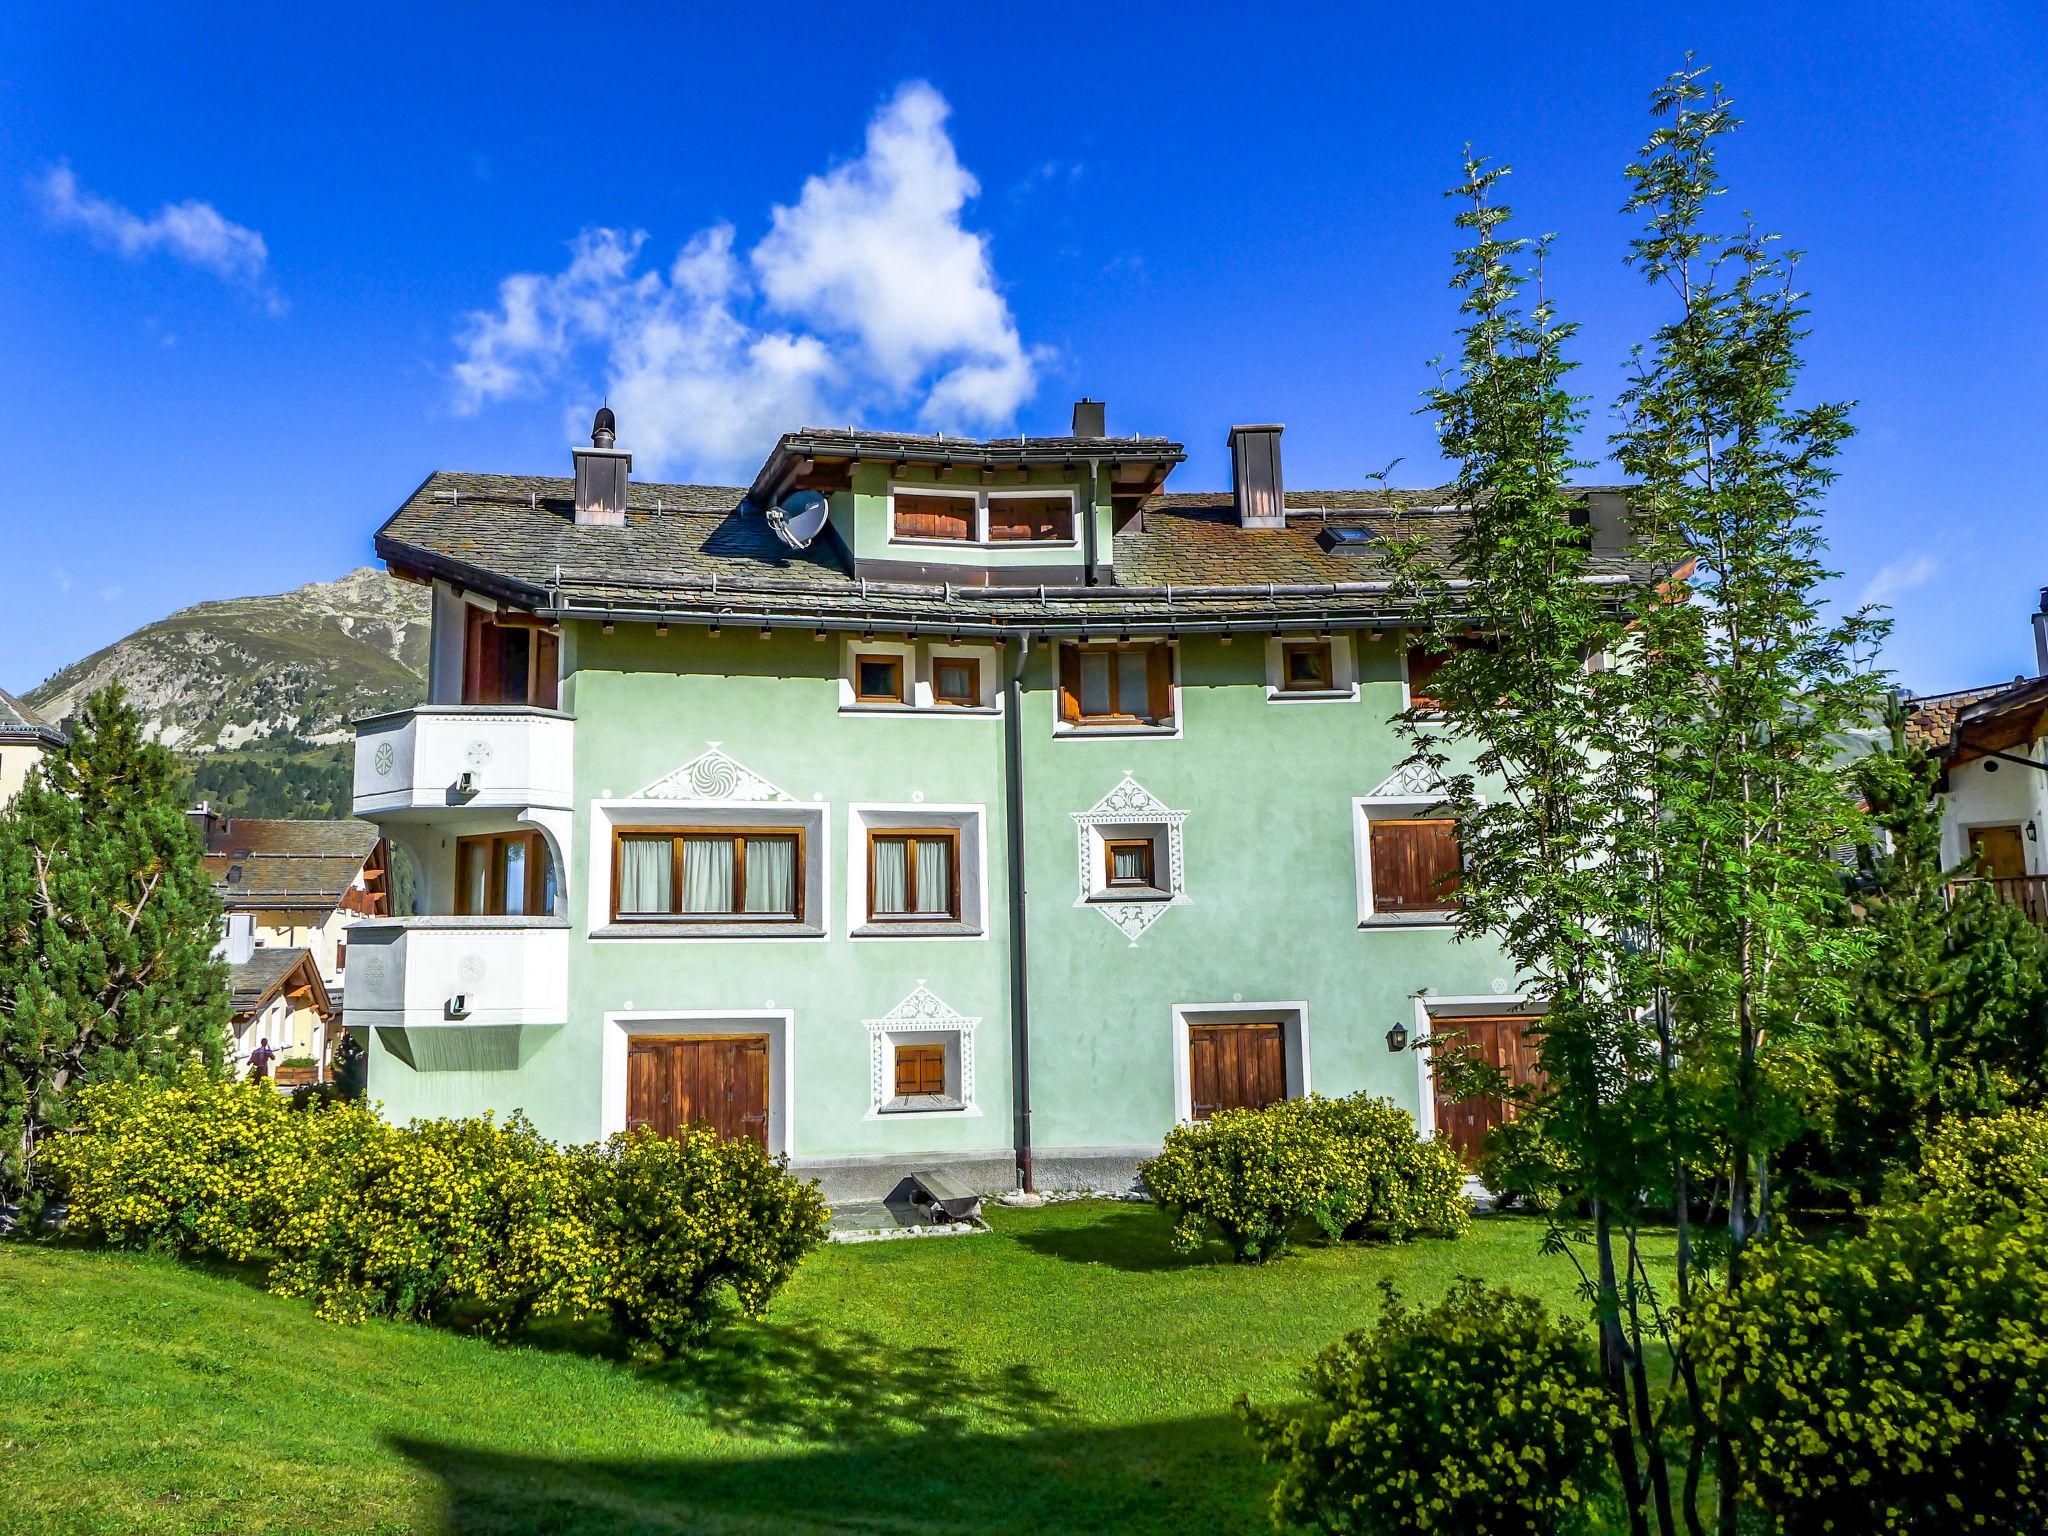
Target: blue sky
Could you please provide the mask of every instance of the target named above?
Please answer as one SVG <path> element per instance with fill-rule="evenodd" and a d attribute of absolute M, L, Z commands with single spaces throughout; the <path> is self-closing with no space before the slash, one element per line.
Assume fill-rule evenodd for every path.
<path fill-rule="evenodd" d="M 1189 444 L 1177 489 L 1225 484 L 1231 422 L 1282 420 L 1291 487 L 1351 486 L 1398 457 L 1397 482 L 1434 484 L 1441 471 L 1414 404 L 1453 328 L 1449 187 L 1466 140 L 1507 163 L 1522 232 L 1557 231 L 1552 292 L 1584 330 L 1579 352 L 1601 435 L 1624 355 L 1663 311 L 1623 264 L 1622 168 L 1647 131 L 1646 92 L 1692 48 L 1728 83 L 1748 124 L 1726 159 L 1732 198 L 1804 250 L 1814 308 L 1810 390 L 1862 402 L 1828 521 L 1844 599 L 1882 597 L 1898 608 L 1890 660 L 1908 685 L 1934 691 L 2033 670 L 2027 619 L 2048 569 L 2033 454 L 2048 423 L 2048 327 L 2037 278 L 2048 205 L 2048 13 L 2035 4 L 1308 8 L 1097 5 L 1046 17 L 1030 7 L 357 7 L 20 5 L 0 16 L 0 230 L 0 685 L 18 691 L 134 626 L 196 600 L 279 590 L 371 562 L 371 532 L 432 468 L 564 473 L 568 444 L 607 394 L 644 472 L 671 479 L 744 477 L 781 428 L 823 422 L 1057 432 L 1080 393 L 1108 400 L 1111 431 L 1167 432 Z"/>

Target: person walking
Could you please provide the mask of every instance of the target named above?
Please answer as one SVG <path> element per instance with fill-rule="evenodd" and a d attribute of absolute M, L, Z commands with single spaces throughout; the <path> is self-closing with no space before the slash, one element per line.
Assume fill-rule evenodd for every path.
<path fill-rule="evenodd" d="M 276 1055 L 269 1044 L 266 1036 L 259 1040 L 259 1045 L 249 1056 L 250 1076 L 251 1081 L 267 1080 L 270 1076 L 271 1065 Z"/>

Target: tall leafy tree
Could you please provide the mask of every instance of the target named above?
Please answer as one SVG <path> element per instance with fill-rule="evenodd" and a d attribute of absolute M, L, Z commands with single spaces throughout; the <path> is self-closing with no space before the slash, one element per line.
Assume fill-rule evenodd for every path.
<path fill-rule="evenodd" d="M 36 1164 L 37 1141 L 67 1124 L 73 1091 L 85 1081 L 169 1074 L 194 1061 L 218 1068 L 225 1049 L 228 1003 L 225 966 L 214 957 L 221 912 L 184 815 L 181 773 L 168 751 L 146 738 L 140 718 L 115 685 L 89 699 L 67 746 L 48 758 L 0 820 L 0 1187 L 31 1204 L 43 1195 Z"/>
<path fill-rule="evenodd" d="M 1611 451 L 1636 486 L 1638 525 L 1652 557 L 1686 565 L 1688 601 L 1647 606 L 1639 616 L 1640 654 L 1660 709 L 1648 784 L 1665 826 L 1660 855 L 1657 949 L 1662 997 L 1689 1067 L 1714 1083 L 1714 1121 L 1727 1142 L 1723 1284 L 1742 1284 L 1746 1246 L 1768 1226 L 1771 1158 L 1797 1130 L 1797 1085 L 1815 1033 L 1837 1009 L 1869 943 L 1866 932 L 1829 921 L 1840 889 L 1836 852 L 1861 842 L 1865 819 L 1840 759 L 1844 737 L 1880 713 L 1882 679 L 1864 665 L 1885 627 L 1867 612 L 1830 620 L 1817 594 L 1829 576 L 1818 512 L 1851 428 L 1847 404 L 1798 401 L 1808 311 L 1795 281 L 1796 259 L 1747 219 L 1721 226 L 1719 149 L 1740 124 L 1726 95 L 1689 62 L 1652 96 L 1658 125 L 1630 170 L 1628 209 L 1645 220 L 1630 262 L 1669 302 L 1672 314 L 1638 353 Z M 1720 1531 L 1737 1529 L 1732 1444 L 1716 1445 Z M 1696 1438 L 1687 1470 L 1689 1517 L 1706 1443 Z"/>
<path fill-rule="evenodd" d="M 1673 1132 L 1652 1007 L 1656 975 L 1642 920 L 1655 907 L 1657 809 L 1644 792 L 1654 741 L 1643 721 L 1655 712 L 1645 690 L 1668 674 L 1621 664 L 1634 648 L 1633 618 L 1664 599 L 1657 567 L 1593 547 L 1586 499 L 1571 489 L 1585 408 L 1568 387 L 1573 332 L 1542 288 L 1546 244 L 1508 236 L 1509 210 L 1495 200 L 1505 170 L 1468 155 L 1456 224 L 1471 240 L 1458 254 L 1453 284 L 1461 299 L 1460 353 L 1428 400 L 1454 480 L 1461 529 L 1440 562 L 1425 541 L 1394 537 L 1389 557 L 1427 645 L 1442 658 L 1429 690 L 1439 707 L 1404 718 L 1414 763 L 1428 769 L 1458 820 L 1465 864 L 1457 920 L 1465 935 L 1489 937 L 1510 955 L 1542 1014 L 1528 1026 L 1544 1068 L 1544 1126 L 1565 1149 L 1592 1219 L 1584 1245 L 1557 1236 L 1553 1248 L 1577 1261 L 1598 1323 L 1603 1378 L 1616 1405 L 1614 1457 L 1635 1527 L 1643 1530 L 1647 1507 L 1670 1507 L 1645 1343 L 1659 1323 L 1640 1281 L 1644 1199 L 1667 1185 Z M 1444 1095 L 1511 1089 L 1441 1048 L 1433 1064 Z"/>

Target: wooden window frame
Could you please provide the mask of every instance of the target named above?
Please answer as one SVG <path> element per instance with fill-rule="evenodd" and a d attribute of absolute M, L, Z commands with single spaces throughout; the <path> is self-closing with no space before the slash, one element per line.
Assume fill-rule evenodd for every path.
<path fill-rule="evenodd" d="M 502 850 L 515 841 L 526 845 L 526 910 L 523 916 L 553 916 L 552 912 L 540 910 L 545 898 L 549 859 L 546 840 L 538 831 L 517 831 L 460 836 L 456 840 L 455 916 L 506 916 L 505 897 L 506 861 Z M 485 912 L 469 911 L 470 873 L 473 859 L 480 855 L 489 860 L 485 884 Z"/>
<path fill-rule="evenodd" d="M 935 707 L 956 708 L 979 708 L 982 703 L 980 658 L 945 655 L 936 655 L 931 658 L 932 698 Z M 966 667 L 969 677 L 969 698 L 955 699 L 944 696 L 939 690 L 939 678 L 941 667 Z"/>
<path fill-rule="evenodd" d="M 866 908 L 869 922 L 874 924 L 961 922 L 961 888 L 960 829 L 955 827 L 904 828 L 882 827 L 868 830 Z M 913 850 L 906 850 L 906 901 L 913 910 L 900 913 L 877 913 L 875 905 L 876 843 L 886 841 L 903 841 L 914 844 L 917 840 L 946 840 L 950 845 L 949 871 L 950 875 L 949 910 L 943 914 L 916 911 L 916 862 Z"/>
<path fill-rule="evenodd" d="M 1286 642 L 1281 643 L 1279 690 L 1284 693 L 1326 693 L 1336 690 L 1335 649 L 1333 640 Z M 1293 657 L 1302 653 L 1320 657 L 1320 679 L 1312 682 L 1298 683 L 1293 677 L 1291 665 Z"/>
<path fill-rule="evenodd" d="M 855 702 L 863 704 L 906 704 L 908 668 L 905 657 L 894 653 L 856 652 L 853 657 L 852 674 L 852 686 Z M 862 691 L 862 670 L 870 664 L 884 664 L 893 668 L 897 690 L 890 694 L 870 694 Z"/>
<path fill-rule="evenodd" d="M 1059 695 L 1059 719 L 1066 725 L 1082 728 L 1117 727 L 1165 728 L 1176 719 L 1175 658 L 1170 640 L 1129 646 L 1113 643 L 1061 642 L 1058 655 Z M 1133 648 L 1146 653 L 1146 713 L 1123 712 L 1119 669 L 1114 658 Z M 1096 715 L 1084 714 L 1081 701 L 1084 658 L 1092 653 L 1109 656 L 1110 713 Z"/>
<path fill-rule="evenodd" d="M 894 1089 L 893 1099 L 901 1099 L 922 1096 L 947 1097 L 948 1049 L 944 1041 L 920 1041 L 915 1043 L 894 1043 L 891 1047 L 891 1082 Z M 933 1060 L 938 1063 L 938 1085 L 935 1089 L 918 1086 L 918 1080 L 914 1077 L 909 1087 L 905 1086 L 903 1069 L 906 1062 L 929 1062 Z"/>
<path fill-rule="evenodd" d="M 1371 912 L 1375 916 L 1437 915 L 1455 912 L 1457 905 L 1455 894 L 1427 893 L 1427 904 L 1390 904 L 1382 898 L 1379 886 L 1380 864 L 1372 855 L 1371 846 L 1374 829 L 1380 827 L 1427 825 L 1451 827 L 1453 843 L 1458 852 L 1458 873 L 1462 876 L 1463 864 L 1462 841 L 1456 835 L 1456 818 L 1442 816 L 1388 815 L 1368 817 L 1366 835 Z"/>
<path fill-rule="evenodd" d="M 807 904 L 808 848 L 807 827 L 797 824 L 778 826 L 615 826 L 612 831 L 610 919 L 615 924 L 803 923 Z M 690 837 L 723 838 L 735 841 L 733 910 L 726 913 L 621 913 L 620 900 L 623 869 L 622 842 L 629 838 L 667 838 L 670 843 L 672 903 L 680 909 L 683 889 L 683 843 Z M 793 913 L 745 912 L 745 840 L 749 837 L 795 838 L 796 846 Z"/>
<path fill-rule="evenodd" d="M 1104 890 L 1159 889 L 1156 877 L 1156 844 L 1153 838 L 1104 838 Z M 1118 850 L 1139 847 L 1144 850 L 1145 864 L 1145 876 L 1141 881 L 1119 880 L 1115 872 L 1115 857 Z"/>
<path fill-rule="evenodd" d="M 972 488 L 910 482 L 892 484 L 889 489 L 888 528 L 890 542 L 932 545 L 942 547 L 1007 548 L 1073 548 L 1079 541 L 1079 520 L 1085 511 L 1074 486 L 1017 484 Z M 1049 538 L 996 538 L 992 530 L 990 502 L 1015 499 L 1043 501 L 1066 500 L 1066 532 Z M 899 496 L 926 496 L 960 501 L 967 505 L 968 533 L 964 539 L 934 534 L 905 533 L 899 528 L 897 503 Z"/>

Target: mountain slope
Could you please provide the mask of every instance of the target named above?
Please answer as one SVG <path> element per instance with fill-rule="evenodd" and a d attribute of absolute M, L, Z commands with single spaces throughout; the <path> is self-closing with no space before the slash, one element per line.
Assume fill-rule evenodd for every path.
<path fill-rule="evenodd" d="M 354 717 L 418 703 L 425 695 L 430 600 L 424 588 L 363 567 L 331 583 L 314 583 L 282 594 L 209 602 L 180 610 L 67 667 L 27 695 L 28 702 L 53 723 L 69 719 L 93 691 L 118 678 L 159 739 L 182 753 L 210 753 L 264 739 L 274 742 L 335 743 L 347 740 Z"/>

